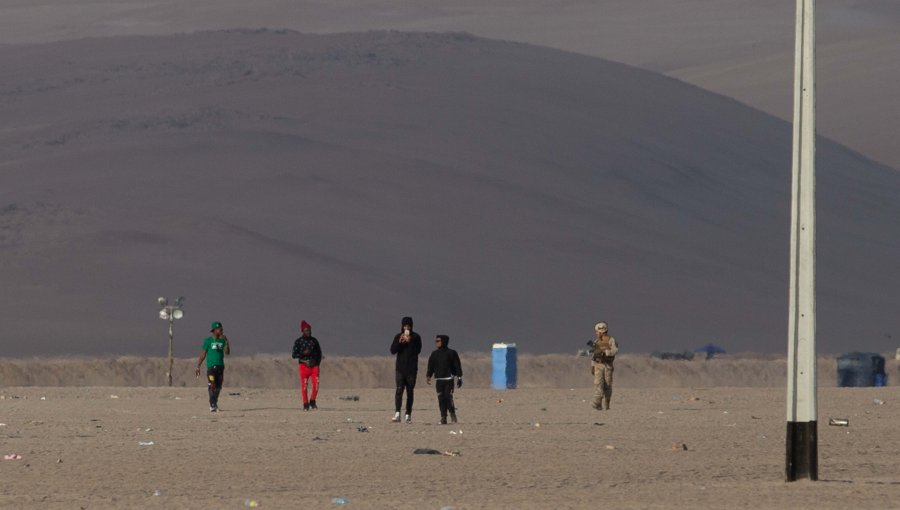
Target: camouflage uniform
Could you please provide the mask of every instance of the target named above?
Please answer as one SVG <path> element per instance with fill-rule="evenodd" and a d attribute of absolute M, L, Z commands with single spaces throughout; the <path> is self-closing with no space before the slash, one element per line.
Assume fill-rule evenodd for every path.
<path fill-rule="evenodd" d="M 592 369 L 595 391 L 592 405 L 596 410 L 609 409 L 610 401 L 612 393 L 613 375 L 614 368 L 613 363 L 618 350 L 617 344 L 614 338 L 606 334 L 608 327 L 605 323 L 598 323 L 595 327 L 599 337 L 593 343 Z"/>

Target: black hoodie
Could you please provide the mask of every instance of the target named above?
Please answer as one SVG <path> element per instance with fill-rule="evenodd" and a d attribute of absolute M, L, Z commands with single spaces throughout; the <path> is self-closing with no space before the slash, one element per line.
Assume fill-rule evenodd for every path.
<path fill-rule="evenodd" d="M 295 340 L 292 352 L 292 358 L 297 359 L 301 363 L 311 367 L 320 365 L 322 358 L 322 353 L 320 345 L 315 337 L 304 335 Z"/>
<path fill-rule="evenodd" d="M 418 356 L 422 348 L 422 343 L 420 335 L 412 330 L 412 319 L 409 317 L 404 317 L 402 323 L 410 326 L 410 343 L 401 343 L 400 339 L 402 332 L 395 335 L 390 348 L 390 353 L 396 355 L 396 362 L 395 366 L 398 373 L 409 375 L 416 374 L 418 369 Z"/>
<path fill-rule="evenodd" d="M 431 353 L 428 361 L 426 377 L 430 378 L 433 376 L 437 379 L 446 379 L 452 376 L 462 377 L 463 373 L 459 356 L 456 351 L 448 348 L 449 339 L 442 341 L 442 346 Z"/>

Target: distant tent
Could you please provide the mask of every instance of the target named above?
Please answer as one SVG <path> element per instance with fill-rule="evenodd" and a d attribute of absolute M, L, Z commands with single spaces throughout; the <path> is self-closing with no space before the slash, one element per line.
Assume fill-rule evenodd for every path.
<path fill-rule="evenodd" d="M 726 350 L 723 348 L 712 343 L 708 343 L 694 350 L 695 353 L 705 353 L 706 359 L 710 359 L 719 354 L 725 354 Z"/>
<path fill-rule="evenodd" d="M 837 357 L 837 387 L 861 387 L 886 386 L 885 361 L 884 357 L 876 353 L 852 352 Z"/>

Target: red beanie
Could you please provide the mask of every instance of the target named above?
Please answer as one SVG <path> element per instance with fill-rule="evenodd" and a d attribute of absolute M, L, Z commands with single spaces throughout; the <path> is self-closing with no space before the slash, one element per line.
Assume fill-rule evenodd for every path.
<path fill-rule="evenodd" d="M 300 328 L 301 332 L 307 329 L 311 329 L 311 325 L 304 320 L 300 322 Z"/>

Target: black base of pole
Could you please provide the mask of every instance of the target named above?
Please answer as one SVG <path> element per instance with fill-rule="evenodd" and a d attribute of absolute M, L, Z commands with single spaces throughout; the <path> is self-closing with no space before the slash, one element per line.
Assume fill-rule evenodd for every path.
<path fill-rule="evenodd" d="M 786 437 L 786 481 L 792 481 L 805 478 L 814 481 L 818 479 L 817 453 L 817 421 L 809 422 L 788 422 Z"/>

